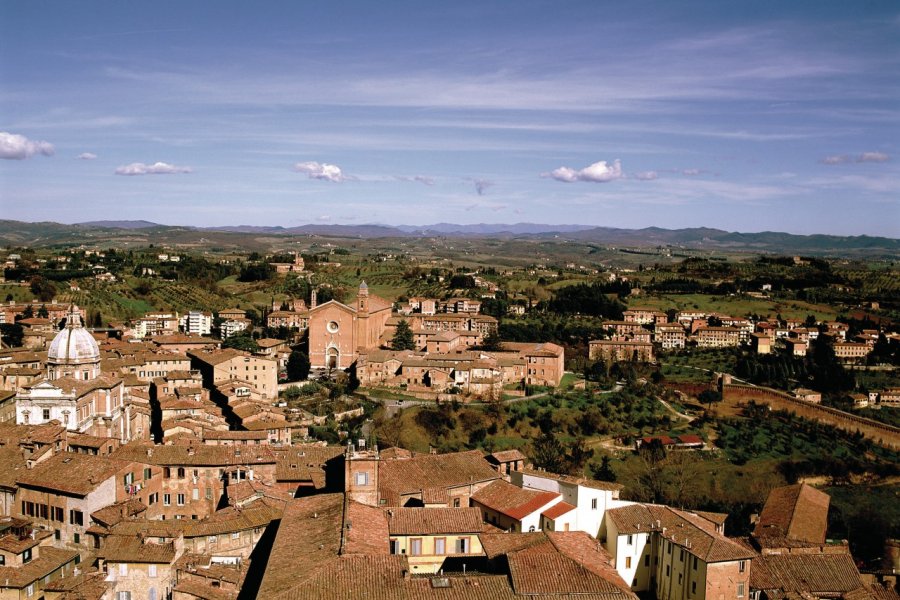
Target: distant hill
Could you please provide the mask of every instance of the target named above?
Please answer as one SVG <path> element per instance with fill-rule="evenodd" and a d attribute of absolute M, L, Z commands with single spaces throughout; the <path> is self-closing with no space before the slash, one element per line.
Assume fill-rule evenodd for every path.
<path fill-rule="evenodd" d="M 111 245 L 148 245 L 152 243 L 176 243 L 186 246 L 213 243 L 236 249 L 265 250 L 271 246 L 270 237 L 314 235 L 324 237 L 364 239 L 444 236 L 449 237 L 523 239 L 557 239 L 619 247 L 662 247 L 841 256 L 848 252 L 858 255 L 900 255 L 900 239 L 866 236 L 800 235 L 778 232 L 741 233 L 702 227 L 669 230 L 661 228 L 627 229 L 573 225 L 546 225 L 526 223 L 461 225 L 442 223 L 420 227 L 413 226 L 310 224 L 287 228 L 279 226 L 230 226 L 205 228 L 161 225 L 146 221 L 101 221 L 70 225 L 50 222 L 32 223 L 0 219 L 0 244 L 16 246 L 39 246 L 105 243 Z"/>
<path fill-rule="evenodd" d="M 401 225 L 396 228 L 409 233 L 435 234 L 434 233 L 449 235 L 455 234 L 474 235 L 508 234 L 512 235 L 535 234 L 551 232 L 560 233 L 566 233 L 592 229 L 592 226 L 576 225 L 552 225 L 528 223 L 504 224 L 474 224 L 464 225 L 448 223 L 437 223 L 437 224 L 418 226 Z"/>
<path fill-rule="evenodd" d="M 143 220 L 127 220 L 115 221 L 111 220 L 109 221 L 93 221 L 78 223 L 75 225 L 86 227 L 116 228 L 121 229 L 140 229 L 164 226 L 159 224 Z"/>

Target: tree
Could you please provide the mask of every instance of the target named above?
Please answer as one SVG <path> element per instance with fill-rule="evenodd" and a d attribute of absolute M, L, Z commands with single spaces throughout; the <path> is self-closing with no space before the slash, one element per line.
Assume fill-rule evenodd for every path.
<path fill-rule="evenodd" d="M 393 339 L 392 337 L 391 346 L 393 350 L 415 350 L 415 342 L 413 334 L 408 322 L 404 319 L 403 319 L 398 322 Z"/>
<path fill-rule="evenodd" d="M 592 472 L 593 478 L 603 481 L 612 482 L 616 481 L 617 476 L 611 465 L 611 461 L 609 455 L 603 455 L 599 466 L 593 467 Z"/>
<path fill-rule="evenodd" d="M 37 316 L 40 318 L 47 318 L 49 317 L 49 313 L 46 307 L 46 305 L 42 304 L 40 308 L 38 310 Z"/>
<path fill-rule="evenodd" d="M 289 356 L 286 367 L 288 380 L 293 381 L 300 381 L 306 379 L 310 371 L 310 360 L 306 353 L 299 351 L 293 351 Z"/>
<path fill-rule="evenodd" d="M 502 340 L 499 334 L 498 330 L 491 330 L 483 339 L 481 346 L 481 349 L 487 351 L 498 351 L 502 350 Z"/>
<path fill-rule="evenodd" d="M 719 402 L 723 399 L 721 393 L 715 390 L 708 389 L 701 392 L 698 396 L 698 400 L 702 405 L 703 403 L 707 404 L 709 409 L 711 409 L 713 402 Z"/>
<path fill-rule="evenodd" d="M 222 343 L 222 348 L 232 348 L 253 353 L 258 351 L 259 347 L 256 341 L 252 339 L 247 332 L 241 332 L 230 337 Z"/>

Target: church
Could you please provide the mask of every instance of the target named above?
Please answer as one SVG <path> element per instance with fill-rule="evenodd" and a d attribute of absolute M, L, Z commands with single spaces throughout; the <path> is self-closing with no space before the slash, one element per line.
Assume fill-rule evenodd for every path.
<path fill-rule="evenodd" d="M 363 281 L 359 287 L 356 303 L 352 306 L 333 300 L 317 305 L 313 305 L 309 310 L 309 357 L 312 368 L 333 369 L 347 369 L 357 360 L 360 350 L 376 348 L 380 345 L 392 312 L 392 303 L 377 296 L 370 295 L 367 284 Z"/>
<path fill-rule="evenodd" d="M 120 378 L 102 376 L 100 365 L 101 356 L 98 344 L 89 331 L 83 327 L 80 315 L 72 306 L 67 316 L 65 326 L 56 336 L 49 347 L 46 365 L 46 378 L 26 386 L 16 396 L 16 424 L 41 424 L 56 420 L 69 430 L 94 435 L 129 440 L 132 436 L 127 415 L 123 382 Z"/>

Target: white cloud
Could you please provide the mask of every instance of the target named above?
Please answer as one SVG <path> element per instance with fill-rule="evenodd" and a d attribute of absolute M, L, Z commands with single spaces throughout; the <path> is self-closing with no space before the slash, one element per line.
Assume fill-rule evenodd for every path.
<path fill-rule="evenodd" d="M 635 179 L 643 181 L 647 181 L 654 180 L 658 178 L 658 173 L 655 171 L 647 171 L 643 172 L 638 172 L 633 175 Z"/>
<path fill-rule="evenodd" d="M 851 161 L 850 156 L 844 155 L 830 155 L 832 156 L 827 156 L 820 160 L 821 164 L 832 165 L 843 164 Z"/>
<path fill-rule="evenodd" d="M 697 176 L 701 174 L 701 170 L 699 169 L 693 168 L 691 169 L 685 169 L 682 171 L 683 175 L 688 176 Z"/>
<path fill-rule="evenodd" d="M 336 183 L 340 183 L 347 178 L 338 166 L 326 163 L 321 163 L 314 161 L 296 163 L 294 167 L 295 171 L 308 174 L 309 179 L 314 179 L 325 180 Z"/>
<path fill-rule="evenodd" d="M 93 153 L 87 152 L 86 152 L 77 156 L 78 159 L 83 160 L 93 160 L 97 158 L 97 155 Z"/>
<path fill-rule="evenodd" d="M 182 167 L 163 162 L 157 162 L 150 165 L 138 162 L 118 167 L 115 171 L 115 174 L 128 176 L 147 175 L 165 174 L 192 173 L 191 167 Z"/>
<path fill-rule="evenodd" d="M 40 154 L 46 156 L 52 156 L 54 153 L 54 148 L 52 144 L 44 141 L 36 141 L 30 140 L 22 135 L 5 132 L 0 132 L 0 159 L 22 160 L 30 157 L 36 154 Z"/>
<path fill-rule="evenodd" d="M 864 152 L 857 157 L 856 162 L 886 162 L 890 160 L 890 156 L 884 153 L 880 152 Z"/>
<path fill-rule="evenodd" d="M 564 166 L 557 168 L 549 173 L 541 174 L 545 177 L 550 177 L 557 180 L 570 183 L 579 181 L 600 183 L 612 181 L 623 177 L 620 160 L 616 159 L 612 165 L 608 165 L 607 161 L 599 161 L 579 170 Z"/>

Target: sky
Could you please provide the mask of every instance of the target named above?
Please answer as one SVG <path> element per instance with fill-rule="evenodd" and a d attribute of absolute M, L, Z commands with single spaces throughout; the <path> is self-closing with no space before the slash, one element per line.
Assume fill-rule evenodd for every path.
<path fill-rule="evenodd" d="M 0 1 L 0 219 L 69 222 L 142 219 L 165 224 L 207 226 L 235 225 L 501 223 L 577 224 L 627 228 L 708 226 L 729 230 L 900 236 L 900 5 L 894 0 L 663 1 L 457 0 L 450 2 L 153 1 Z"/>

